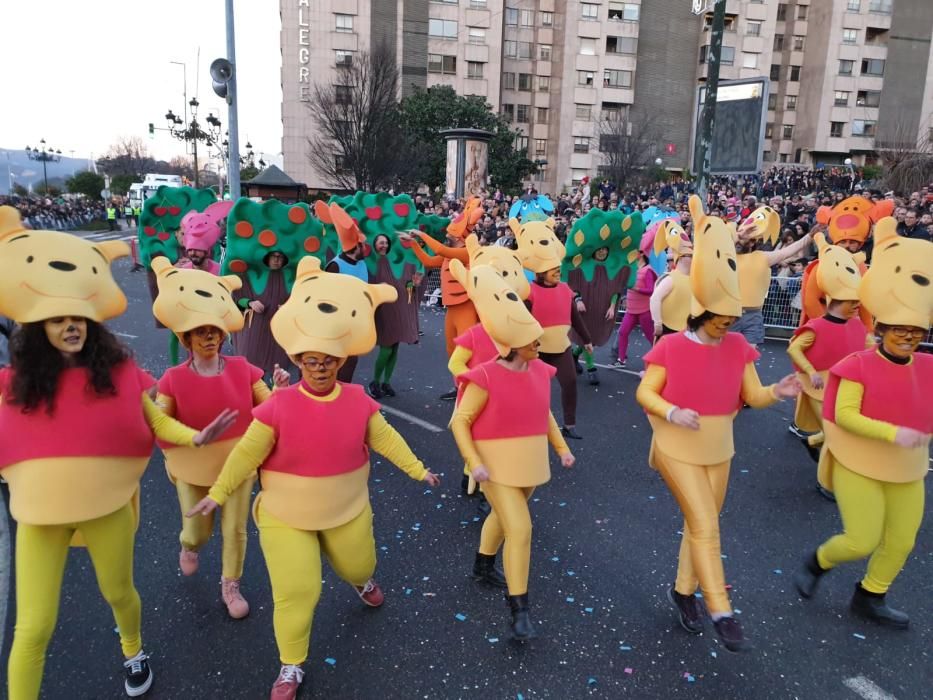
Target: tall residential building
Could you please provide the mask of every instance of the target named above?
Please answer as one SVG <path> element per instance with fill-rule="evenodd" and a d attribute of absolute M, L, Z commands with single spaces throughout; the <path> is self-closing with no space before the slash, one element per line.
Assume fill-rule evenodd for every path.
<path fill-rule="evenodd" d="M 706 80 L 712 13 L 698 17 L 691 13 L 691 0 L 294 0 L 281 0 L 282 33 L 283 149 L 286 171 L 315 188 L 326 185 L 307 161 L 307 138 L 313 131 L 311 92 L 314 81 L 334 81 L 337 67 L 378 41 L 387 42 L 399 66 L 401 97 L 418 87 L 448 84 L 461 94 L 481 96 L 510 119 L 518 132 L 517 145 L 541 166 L 534 178 L 540 191 L 558 193 L 586 175 L 597 176 L 605 156 L 599 151 L 611 121 L 628 114 L 635 129 L 650 125 L 651 151 L 671 171 L 689 168 L 697 87 Z M 841 164 L 849 156 L 858 164 L 870 160 L 878 150 L 911 143 L 928 134 L 933 116 L 933 1 L 924 0 L 727 0 L 720 76 L 724 79 L 765 76 L 771 79 L 764 152 L 764 163 Z"/>

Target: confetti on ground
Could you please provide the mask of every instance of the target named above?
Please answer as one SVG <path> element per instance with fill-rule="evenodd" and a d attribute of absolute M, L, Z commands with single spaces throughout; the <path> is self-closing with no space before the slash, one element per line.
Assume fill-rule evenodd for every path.
<path fill-rule="evenodd" d="M 649 496 L 648 499 L 651 500 L 655 500 L 655 496 Z"/>
<path fill-rule="evenodd" d="M 324 659 L 324 662 L 329 665 L 333 666 L 336 664 L 336 660 L 333 658 L 329 657 Z"/>
<path fill-rule="evenodd" d="M 461 622 L 466 620 L 467 619 L 465 615 L 461 613 L 456 613 L 455 618 Z"/>
<path fill-rule="evenodd" d="M 590 677 L 587 682 L 588 686 L 593 687 L 597 685 L 597 679 L 594 677 Z"/>
<path fill-rule="evenodd" d="M 853 636 L 861 640 L 865 640 L 866 638 L 866 636 L 858 633 L 853 633 Z"/>
<path fill-rule="evenodd" d="M 575 576 L 575 572 L 572 570 L 568 570 L 567 573 L 567 575 L 572 577 Z"/>
<path fill-rule="evenodd" d="M 620 651 L 627 652 L 632 650 L 632 646 L 622 645 L 620 647 Z"/>
<path fill-rule="evenodd" d="M 409 595 L 412 593 L 412 589 L 410 588 L 406 588 L 405 591 L 405 595 Z"/>
<path fill-rule="evenodd" d="M 626 667 L 624 670 L 625 675 L 626 674 L 631 675 L 634 673 L 634 669 L 630 667 Z"/>
<path fill-rule="evenodd" d="M 499 638 L 497 637 L 491 637 L 486 640 L 490 643 L 497 643 L 499 640 Z"/>
<path fill-rule="evenodd" d="M 559 505 L 559 507 L 564 507 L 566 506 L 566 502 L 561 502 L 557 505 Z"/>
<path fill-rule="evenodd" d="M 690 683 L 696 682 L 695 681 L 695 676 L 687 672 L 685 672 L 683 677 Z"/>
<path fill-rule="evenodd" d="M 565 602 L 572 603 L 576 600 L 572 597 L 567 597 Z"/>
<path fill-rule="evenodd" d="M 586 607 L 584 609 L 586 613 L 591 613 L 593 612 L 593 608 L 591 607 Z"/>
<path fill-rule="evenodd" d="M 717 656 L 718 656 L 716 651 L 711 651 L 711 655 L 713 658 L 717 658 Z"/>
<path fill-rule="evenodd" d="M 780 575 L 783 573 L 782 569 L 774 569 L 773 572 L 775 574 Z"/>
<path fill-rule="evenodd" d="M 558 562 L 559 561 L 559 557 L 555 556 L 550 559 L 554 562 Z"/>

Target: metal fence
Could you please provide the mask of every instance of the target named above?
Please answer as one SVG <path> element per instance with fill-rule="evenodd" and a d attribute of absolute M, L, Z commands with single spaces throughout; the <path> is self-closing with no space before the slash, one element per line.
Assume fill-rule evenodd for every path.
<path fill-rule="evenodd" d="M 789 332 L 797 328 L 801 311 L 801 277 L 772 277 L 767 297 L 762 310 L 766 330 L 775 330 L 783 336 L 789 335 Z M 440 271 L 435 269 L 429 271 L 422 283 L 426 286 L 423 298 L 423 305 L 441 307 L 440 280 Z M 933 329 L 926 337 L 924 345 L 929 346 L 933 345 Z M 621 320 L 625 305 L 624 296 L 616 321 Z"/>

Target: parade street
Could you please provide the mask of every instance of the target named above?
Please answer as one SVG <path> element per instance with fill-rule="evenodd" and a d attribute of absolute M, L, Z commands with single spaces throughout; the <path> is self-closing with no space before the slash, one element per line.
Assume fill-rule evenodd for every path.
<path fill-rule="evenodd" d="M 460 495 L 462 463 L 447 425 L 453 406 L 436 398 L 453 386 L 445 364 L 442 314 L 426 308 L 421 317 L 424 334 L 419 345 L 402 345 L 394 384 L 399 396 L 383 400 L 385 414 L 429 468 L 443 476 L 438 490 L 416 483 L 374 454 L 370 486 L 379 563 L 375 574 L 387 597 L 381 609 L 366 609 L 349 586 L 327 569 L 299 698 L 353 699 L 438 698 L 698 698 L 911 699 L 930 697 L 933 684 L 933 525 L 928 517 L 905 569 L 891 590 L 890 603 L 911 615 L 911 629 L 897 632 L 860 621 L 848 613 L 848 602 L 866 564 L 847 565 L 828 575 L 814 600 L 800 600 L 791 578 L 806 553 L 841 527 L 836 508 L 815 492 L 815 465 L 787 428 L 794 412 L 790 401 L 765 410 L 744 410 L 735 422 L 736 452 L 721 528 L 726 575 L 737 611 L 756 648 L 748 654 L 732 655 L 719 644 L 709 623 L 703 636 L 691 636 L 680 627 L 665 594 L 674 577 L 682 521 L 680 511 L 659 476 L 646 464 L 651 431 L 634 398 L 645 342 L 637 337 L 627 372 L 601 368 L 598 388 L 579 380 L 579 442 L 570 441 L 578 464 L 566 471 L 552 457 L 552 479 L 532 496 L 534 530 L 529 593 L 539 638 L 522 646 L 509 641 L 509 613 L 502 592 L 475 584 L 469 577 L 481 526 L 474 500 Z M 143 480 L 141 521 L 136 542 L 135 578 L 143 603 L 143 640 L 156 678 L 149 699 L 266 697 L 279 666 L 273 635 L 270 584 L 251 519 L 243 591 L 253 610 L 245 621 L 230 620 L 220 601 L 220 540 L 216 537 L 202 552 L 200 573 L 185 579 L 178 570 L 180 516 L 176 494 L 156 453 Z M 87 552 L 73 549 L 68 562 L 57 628 L 48 651 L 42 696 L 51 700 L 122 698 L 123 669 L 112 617 L 96 586 Z M 138 362 L 157 378 L 168 366 L 168 331 L 155 329 L 145 275 L 122 258 L 113 273 L 130 300 L 127 313 L 108 324 L 134 351 Z M 763 382 L 773 382 L 791 370 L 782 341 L 768 341 L 758 366 Z M 0 662 L 5 674 L 15 615 L 12 564 L 0 560 L 0 588 L 9 580 Z M 355 381 L 368 384 L 374 355 L 361 360 Z M 596 360 L 606 366 L 615 353 L 602 347 Z M 554 412 L 560 411 L 555 385 Z"/>

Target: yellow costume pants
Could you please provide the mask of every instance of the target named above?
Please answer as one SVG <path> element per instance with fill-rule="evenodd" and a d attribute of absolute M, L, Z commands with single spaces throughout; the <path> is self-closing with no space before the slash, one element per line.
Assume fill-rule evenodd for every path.
<path fill-rule="evenodd" d="M 373 532 L 373 515 L 369 503 L 360 514 L 347 523 L 327 530 L 309 531 L 295 529 L 263 510 L 261 502 L 255 510 L 261 545 L 270 578 L 274 604 L 273 625 L 281 663 L 298 665 L 304 662 L 308 655 L 313 615 L 321 593 L 322 581 L 321 554 L 325 555 L 336 574 L 351 585 L 361 587 L 372 577 L 376 564 L 375 542 Z"/>
<path fill-rule="evenodd" d="M 844 532 L 831 538 L 818 548 L 817 557 L 821 568 L 830 569 L 841 563 L 863 559 L 870 556 L 866 574 L 860 585 L 867 591 L 882 594 L 887 591 L 902 568 L 913 548 L 923 515 L 925 494 L 923 480 L 905 483 L 892 483 L 869 478 L 849 470 L 833 459 L 833 478 L 836 500 L 843 523 Z"/>
<path fill-rule="evenodd" d="M 251 493 L 254 479 L 247 480 L 236 489 L 225 502 L 220 512 L 221 531 L 223 543 L 222 550 L 222 576 L 228 579 L 239 579 L 242 575 L 247 543 L 247 532 L 246 523 L 249 513 Z M 206 544 L 212 534 L 214 523 L 214 514 L 187 519 L 184 514 L 188 512 L 202 499 L 207 495 L 210 487 L 193 485 L 178 480 L 175 482 L 182 516 L 182 527 L 179 538 L 182 546 L 186 549 L 197 552 Z"/>
<path fill-rule="evenodd" d="M 709 613 L 730 613 L 732 608 L 725 586 L 725 578 L 721 555 L 719 516 L 726 495 L 731 461 L 713 465 L 695 465 L 670 458 L 655 447 L 655 464 L 679 505 L 684 516 L 684 522 L 675 590 L 682 595 L 692 595 L 700 585 Z"/>
<path fill-rule="evenodd" d="M 504 542 L 503 565 L 510 596 L 527 594 L 531 551 L 531 541 L 532 525 L 528 502 L 535 487 L 519 487 L 507 486 L 488 481 L 481 483 L 481 488 L 492 508 L 484 523 L 481 532 L 479 552 L 486 555 L 495 555 Z"/>
<path fill-rule="evenodd" d="M 92 562 L 100 591 L 111 608 L 120 633 L 122 652 L 129 659 L 141 650 L 141 609 L 140 598 L 133 584 L 133 550 L 136 524 L 130 503 L 113 513 L 90 521 L 57 525 L 18 525 L 16 539 L 16 622 L 8 669 L 10 700 L 35 700 L 39 695 L 47 647 L 57 623 L 61 588 L 70 542 L 76 530 L 82 535 Z"/>

